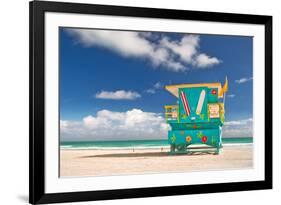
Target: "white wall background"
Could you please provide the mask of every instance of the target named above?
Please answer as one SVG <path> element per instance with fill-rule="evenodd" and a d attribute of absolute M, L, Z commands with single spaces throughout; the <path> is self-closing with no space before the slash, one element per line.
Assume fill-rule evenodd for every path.
<path fill-rule="evenodd" d="M 28 71 L 28 48 L 29 44 L 28 29 L 28 0 L 7 1 L 7 0 L 0 3 L 0 21 L 1 25 L 0 40 L 0 157 L 1 161 L 0 168 L 0 204 L 27 204 L 28 198 Z M 243 13 L 273 15 L 273 68 L 274 75 L 273 79 L 274 93 L 274 190 L 210 194 L 151 198 L 79 203 L 80 204 L 111 204 L 115 205 L 144 204 L 214 204 L 218 205 L 223 204 L 234 205 L 247 203 L 272 204 L 277 204 L 280 199 L 280 193 L 281 184 L 280 177 L 281 173 L 280 166 L 280 148 L 281 142 L 280 137 L 280 128 L 278 115 L 281 115 L 281 111 L 279 106 L 281 103 L 279 87 L 281 87 L 281 62 L 280 58 L 281 52 L 281 26 L 281 16 L 280 7 L 277 0 L 256 1 L 244 0 L 234 0 L 230 1 L 220 0 L 198 0 L 194 1 L 180 0 L 120 0 L 116 1 L 112 0 L 79 0 L 83 2 L 101 4 L 164 8 L 223 12 Z"/>

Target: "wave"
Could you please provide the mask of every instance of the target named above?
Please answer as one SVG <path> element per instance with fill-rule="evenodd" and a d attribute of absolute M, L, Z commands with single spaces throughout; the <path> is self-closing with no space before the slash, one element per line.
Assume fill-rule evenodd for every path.
<path fill-rule="evenodd" d="M 222 146 L 230 147 L 231 145 L 231 147 L 236 146 L 253 146 L 253 143 L 223 143 Z"/>

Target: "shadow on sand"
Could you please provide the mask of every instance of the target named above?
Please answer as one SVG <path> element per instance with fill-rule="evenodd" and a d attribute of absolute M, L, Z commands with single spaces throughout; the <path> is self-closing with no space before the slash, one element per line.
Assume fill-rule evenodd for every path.
<path fill-rule="evenodd" d="M 168 157 L 175 156 L 173 157 L 180 156 L 187 156 L 202 155 L 206 155 L 211 154 L 213 153 L 203 152 L 194 152 L 186 154 L 170 154 L 167 152 L 153 152 L 139 153 L 135 153 L 131 152 L 133 153 L 125 153 L 107 154 L 103 154 L 95 155 L 83 156 L 79 158 L 112 158 L 117 157 L 115 158 L 120 158 L 125 157 L 123 158 L 128 158 L 133 157 L 131 158 L 142 157 Z"/>

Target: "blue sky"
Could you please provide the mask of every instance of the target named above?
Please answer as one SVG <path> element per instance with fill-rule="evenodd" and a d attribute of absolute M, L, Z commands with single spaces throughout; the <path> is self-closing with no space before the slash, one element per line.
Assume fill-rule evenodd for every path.
<path fill-rule="evenodd" d="M 171 84 L 213 82 L 224 82 L 227 75 L 230 89 L 227 94 L 225 107 L 226 111 L 226 133 L 230 136 L 250 136 L 252 123 L 252 78 L 253 74 L 252 55 L 252 37 L 238 36 L 208 35 L 146 32 L 109 31 L 90 29 L 80 29 L 60 28 L 60 108 L 62 132 L 66 139 L 82 138 L 97 139 L 101 136 L 107 139 L 115 139 L 110 133 L 105 134 L 101 129 L 110 129 L 114 127 L 111 133 L 118 133 L 116 139 L 128 138 L 126 132 L 138 138 L 142 137 L 135 131 L 129 130 L 128 126 L 134 127 L 139 126 L 139 131 L 149 123 L 153 125 L 149 133 L 143 133 L 144 137 L 163 138 L 165 131 L 165 124 L 163 120 L 163 106 L 167 104 L 176 104 L 176 99 L 162 87 Z M 130 118 L 132 125 L 127 125 Z M 238 127 L 243 132 L 236 132 Z"/>

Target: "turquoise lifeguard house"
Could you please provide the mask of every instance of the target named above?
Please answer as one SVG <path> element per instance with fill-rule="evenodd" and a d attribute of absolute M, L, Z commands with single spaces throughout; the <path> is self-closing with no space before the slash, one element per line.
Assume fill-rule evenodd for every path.
<path fill-rule="evenodd" d="M 169 85 L 165 86 L 165 89 L 177 98 L 177 105 L 165 105 L 165 115 L 166 121 L 170 126 L 171 129 L 168 132 L 168 141 L 170 145 L 170 153 L 174 154 L 191 153 L 198 150 L 199 148 L 203 151 L 213 151 L 214 154 L 219 154 L 221 146 L 221 129 L 224 123 L 224 116 L 225 112 L 224 105 L 225 94 L 229 88 L 227 78 L 223 87 L 220 83 L 181 84 L 177 85 Z M 205 146 L 191 146 L 200 144 Z"/>

